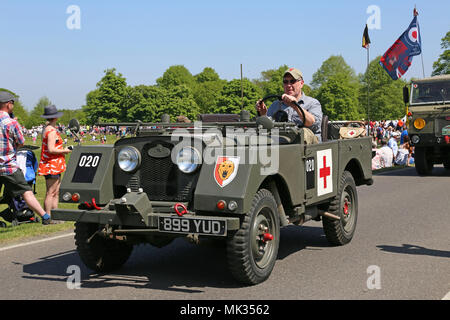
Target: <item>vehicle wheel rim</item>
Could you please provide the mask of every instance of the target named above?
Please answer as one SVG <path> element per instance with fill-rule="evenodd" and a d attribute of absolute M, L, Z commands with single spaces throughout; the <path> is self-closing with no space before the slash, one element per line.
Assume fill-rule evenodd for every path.
<path fill-rule="evenodd" d="M 269 264 L 272 259 L 274 248 L 273 232 L 275 228 L 271 210 L 268 208 L 262 208 L 256 217 L 253 226 L 251 234 L 251 247 L 253 259 L 255 263 L 259 268 L 263 269 Z"/>
<path fill-rule="evenodd" d="M 342 195 L 342 207 L 341 211 L 342 211 L 341 219 L 344 230 L 347 233 L 351 233 L 352 231 L 355 220 L 354 196 L 353 192 L 350 187 L 347 187 L 344 191 Z"/>

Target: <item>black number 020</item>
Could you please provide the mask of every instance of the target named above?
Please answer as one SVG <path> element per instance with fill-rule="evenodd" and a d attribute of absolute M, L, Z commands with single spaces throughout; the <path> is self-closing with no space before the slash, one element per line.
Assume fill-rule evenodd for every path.
<path fill-rule="evenodd" d="M 83 155 L 80 159 L 78 166 L 81 167 L 97 167 L 99 163 L 100 158 L 99 156 L 95 156 L 89 155 L 90 156 Z"/>

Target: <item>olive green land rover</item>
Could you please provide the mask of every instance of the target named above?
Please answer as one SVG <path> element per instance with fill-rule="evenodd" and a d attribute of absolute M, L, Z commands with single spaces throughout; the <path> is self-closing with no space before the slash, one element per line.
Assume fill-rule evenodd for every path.
<path fill-rule="evenodd" d="M 329 139 L 323 126 L 323 142 L 315 144 L 305 144 L 303 129 L 291 122 L 275 122 L 264 116 L 252 121 L 240 115 L 202 115 L 201 120 L 193 123 L 128 123 L 99 125 L 125 125 L 134 127 L 134 136 L 119 139 L 114 145 L 90 146 L 75 146 L 60 188 L 60 201 L 66 203 L 78 203 L 78 210 L 60 209 L 52 210 L 52 217 L 58 220 L 75 221 L 75 243 L 81 259 L 89 268 L 98 272 L 109 272 L 125 264 L 136 244 L 146 243 L 161 248 L 180 236 L 196 243 L 210 239 L 220 240 L 227 245 L 225 251 L 230 272 L 241 283 L 253 285 L 266 280 L 274 268 L 280 242 L 280 228 L 289 225 L 300 225 L 312 219 L 323 222 L 324 233 L 331 246 L 345 245 L 351 241 L 355 233 L 358 216 L 358 202 L 357 185 L 372 185 L 371 157 L 371 139 L 365 136 L 352 139 Z"/>

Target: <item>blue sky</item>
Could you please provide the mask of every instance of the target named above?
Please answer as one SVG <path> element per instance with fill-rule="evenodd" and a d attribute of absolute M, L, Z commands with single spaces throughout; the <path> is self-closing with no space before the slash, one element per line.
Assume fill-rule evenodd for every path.
<path fill-rule="evenodd" d="M 291 1 L 240 0 L 216 1 L 212 0 L 124 1 L 74 0 L 70 1 L 44 0 L 23 1 L 0 0 L 0 32 L 1 36 L 0 65 L 0 86 L 16 92 L 27 109 L 31 111 L 41 96 L 46 96 L 60 108 L 76 109 L 85 104 L 85 95 L 95 87 L 107 68 L 115 68 L 124 75 L 129 85 L 152 84 L 172 65 L 183 65 L 196 75 L 206 67 L 213 67 L 221 78 L 229 80 L 240 77 L 240 64 L 243 64 L 244 76 L 251 79 L 259 78 L 262 71 L 276 68 L 284 64 L 302 69 L 307 84 L 325 59 L 333 55 L 342 55 L 348 64 L 358 73 L 364 72 L 367 64 L 366 50 L 361 47 L 362 33 L 367 20 L 372 15 L 366 11 L 371 4 L 380 8 L 380 29 L 368 30 L 371 40 L 370 59 L 383 54 L 409 25 L 415 4 L 419 12 L 425 75 L 430 76 L 433 63 L 443 51 L 440 46 L 441 40 L 450 29 L 450 0 L 358 1 Z M 80 9 L 81 29 L 70 30 L 66 24 L 71 15 L 65 12 L 70 5 L 77 5 Z M 405 78 L 422 77 L 421 57 L 416 56 Z"/>

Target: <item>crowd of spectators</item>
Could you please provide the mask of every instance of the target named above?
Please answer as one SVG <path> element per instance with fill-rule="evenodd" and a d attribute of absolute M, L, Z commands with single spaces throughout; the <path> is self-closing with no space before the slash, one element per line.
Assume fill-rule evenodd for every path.
<path fill-rule="evenodd" d="M 394 120 L 376 121 L 370 122 L 369 128 L 367 128 L 371 134 L 373 143 L 372 144 L 374 155 L 372 159 L 372 170 L 395 166 L 396 165 L 411 166 L 414 162 L 414 147 L 411 146 L 405 121 L 401 119 L 399 120 Z"/>
<path fill-rule="evenodd" d="M 79 135 L 81 139 L 81 142 L 86 141 L 97 141 L 105 145 L 108 135 L 113 135 L 117 138 L 128 136 L 131 134 L 131 128 L 127 127 L 107 127 L 91 126 L 87 125 L 82 127 L 81 125 Z M 39 144 L 38 137 L 41 137 L 42 133 L 44 129 L 44 125 L 38 125 L 40 126 L 35 126 L 29 129 L 21 127 L 24 136 L 31 137 L 34 145 Z M 64 136 L 64 144 L 68 144 L 70 139 L 74 142 L 79 142 L 75 136 L 74 137 L 68 127 L 63 124 L 59 124 L 57 129 L 63 138 Z"/>

